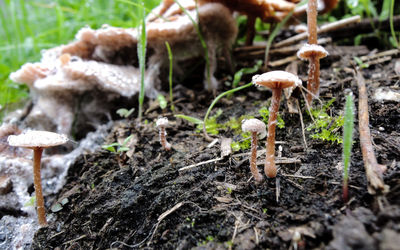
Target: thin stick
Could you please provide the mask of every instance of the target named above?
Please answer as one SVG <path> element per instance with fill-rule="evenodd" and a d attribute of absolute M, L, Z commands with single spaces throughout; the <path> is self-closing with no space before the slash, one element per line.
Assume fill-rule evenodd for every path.
<path fill-rule="evenodd" d="M 321 26 L 320 29 L 316 32 L 319 34 L 328 32 L 339 29 L 348 25 L 349 24 L 359 22 L 361 19 L 359 15 L 343 19 L 336 22 L 331 23 Z M 285 46 L 296 43 L 297 42 L 303 40 L 307 38 L 308 34 L 307 32 L 304 32 L 284 40 L 278 43 L 277 43 L 272 47 L 276 48 Z"/>
<path fill-rule="evenodd" d="M 177 171 L 183 171 L 199 166 L 219 161 L 223 159 L 222 157 L 218 158 L 209 160 L 194 164 L 184 167 L 181 168 Z"/>
<path fill-rule="evenodd" d="M 303 119 L 302 113 L 299 103 L 298 99 L 295 100 L 296 104 L 299 114 L 302 131 L 302 135 L 304 144 L 306 151 L 308 148 L 308 147 L 305 135 L 305 129 Z"/>
<path fill-rule="evenodd" d="M 364 164 L 368 181 L 368 192 L 371 194 L 381 193 L 385 191 L 386 188 L 382 176 L 384 166 L 378 164 L 375 156 L 373 146 L 371 140 L 371 136 L 369 126 L 368 103 L 368 98 L 365 80 L 362 75 L 358 70 L 356 73 L 359 94 L 358 117 L 360 140 Z"/>

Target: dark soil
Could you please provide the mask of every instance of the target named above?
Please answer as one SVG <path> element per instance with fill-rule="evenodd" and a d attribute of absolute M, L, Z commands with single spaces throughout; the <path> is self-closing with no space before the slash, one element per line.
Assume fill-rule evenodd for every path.
<path fill-rule="evenodd" d="M 393 101 L 376 101 L 372 97 L 377 87 L 399 88 L 399 76 L 393 71 L 395 59 L 363 70 L 369 91 L 370 127 L 378 161 L 388 167 L 384 175 L 385 182 L 391 189 L 385 195 L 373 196 L 367 192 L 367 184 L 358 137 L 358 124 L 355 129 L 350 176 L 350 201 L 345 205 L 341 198 L 342 189 L 340 164 L 342 157 L 342 145 L 309 138 L 311 131 L 305 131 L 309 148 L 304 147 L 298 114 L 289 114 L 285 99 L 281 103 L 280 113 L 285 123 L 285 128 L 277 130 L 277 140 L 282 147 L 282 157 L 293 159 L 292 163 L 280 164 L 277 179 L 268 179 L 256 186 L 249 170 L 248 156 L 239 155 L 249 151 L 236 152 L 217 161 L 195 167 L 185 171 L 178 171 L 182 167 L 220 157 L 220 144 L 210 147 L 193 124 L 177 118 L 168 110 L 164 111 L 147 103 L 149 109 L 141 124 L 132 120 L 117 121 L 107 140 L 110 143 L 133 134 L 135 141 L 133 155 L 119 155 L 103 150 L 94 154 L 82 156 L 69 171 L 66 185 L 55 199 L 47 200 L 48 210 L 52 217 L 49 227 L 42 228 L 35 234 L 34 249 L 129 249 L 133 248 L 154 249 L 268 249 L 398 249 L 400 236 L 400 103 Z M 328 111 L 334 116 L 342 114 L 344 106 L 344 89 L 350 88 L 354 93 L 357 108 L 357 82 L 350 71 L 350 57 L 344 55 L 340 58 L 328 59 L 322 63 L 321 76 L 322 80 L 321 99 L 325 102 L 336 96 L 335 101 Z M 223 113 L 217 120 L 221 123 L 245 115 L 259 116 L 258 111 L 271 95 L 269 91 L 260 91 L 252 87 L 220 101 L 215 109 L 221 108 Z M 201 79 L 197 79 L 194 86 L 178 85 L 174 91 L 177 113 L 202 118 L 213 99 L 207 91 L 195 92 L 202 87 Z M 167 138 L 174 148 L 168 152 L 161 149 L 154 121 L 161 113 L 171 121 Z M 52 213 L 49 208 L 65 198 L 69 199 L 60 212 Z M 304 100 L 300 99 L 305 124 L 309 125 L 311 121 L 305 111 Z M 305 81 L 307 68 L 305 63 L 300 63 L 299 74 Z M 220 132 L 220 136 L 242 139 L 229 130 Z M 259 144 L 259 150 L 265 146 L 263 139 Z"/>

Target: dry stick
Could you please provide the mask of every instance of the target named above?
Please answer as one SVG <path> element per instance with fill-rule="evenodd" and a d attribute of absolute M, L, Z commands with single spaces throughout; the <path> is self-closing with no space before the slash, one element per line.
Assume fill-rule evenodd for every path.
<path fill-rule="evenodd" d="M 362 75 L 361 72 L 357 71 L 357 82 L 359 94 L 358 117 L 359 128 L 360 138 L 360 146 L 361 146 L 364 165 L 366 171 L 366 175 L 368 180 L 368 192 L 371 194 L 381 193 L 384 192 L 386 188 L 382 177 L 382 167 L 384 166 L 378 164 L 373 149 L 369 127 L 368 102 L 368 98 L 365 80 Z"/>
<path fill-rule="evenodd" d="M 352 23 L 359 22 L 361 17 L 357 15 L 352 17 L 340 20 L 336 22 L 331 23 L 321 26 L 317 32 L 318 34 L 328 32 L 342 28 Z M 276 48 L 285 46 L 296 43 L 297 42 L 303 40 L 307 38 L 308 34 L 307 32 L 304 32 L 284 40 L 276 44 L 272 47 Z"/>
<path fill-rule="evenodd" d="M 306 151 L 308 148 L 308 147 L 305 135 L 305 129 L 303 120 L 302 111 L 300 107 L 298 99 L 295 100 L 296 104 L 299 114 L 302 131 L 302 135 L 304 144 Z"/>

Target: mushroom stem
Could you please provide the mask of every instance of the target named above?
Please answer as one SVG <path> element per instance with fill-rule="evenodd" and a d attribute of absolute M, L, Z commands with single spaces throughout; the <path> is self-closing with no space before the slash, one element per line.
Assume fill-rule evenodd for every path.
<path fill-rule="evenodd" d="M 34 184 L 36 196 L 37 211 L 38 217 L 38 221 L 40 226 L 46 226 L 47 224 L 45 212 L 44 200 L 42 191 L 41 178 L 41 158 L 43 150 L 44 149 L 40 147 L 36 147 L 32 150 L 34 150 L 34 154 L 33 161 Z"/>
<path fill-rule="evenodd" d="M 277 169 L 275 163 L 275 131 L 277 120 L 277 115 L 279 107 L 282 89 L 283 88 L 272 88 L 272 98 L 271 105 L 269 110 L 268 131 L 268 135 L 266 146 L 266 157 L 264 169 L 265 173 L 268 177 L 272 178 L 276 177 L 277 173 Z"/>
<path fill-rule="evenodd" d="M 308 1 L 307 14 L 308 36 L 308 43 L 311 44 L 317 44 L 317 0 L 310 0 Z"/>
<path fill-rule="evenodd" d="M 248 46 L 252 45 L 255 35 L 255 27 L 256 17 L 251 15 L 247 15 L 247 31 L 245 45 Z"/>
<path fill-rule="evenodd" d="M 313 97 L 312 94 L 314 94 L 313 89 L 314 91 L 315 73 L 316 69 L 315 64 L 316 58 L 314 57 L 310 57 L 309 60 L 308 78 L 307 83 L 307 91 L 308 89 L 307 97 L 307 102 L 310 106 L 312 101 Z"/>
<path fill-rule="evenodd" d="M 256 181 L 260 183 L 263 179 L 262 175 L 258 172 L 256 161 L 257 159 L 257 143 L 258 141 L 257 136 L 257 132 L 251 132 L 252 136 L 251 145 L 251 152 L 250 165 L 250 169 L 253 176 Z"/>
<path fill-rule="evenodd" d="M 164 126 L 160 126 L 159 128 L 159 132 L 160 142 L 163 148 L 168 151 L 171 149 L 171 144 L 167 142 L 166 137 L 166 133 L 165 128 Z"/>
<path fill-rule="evenodd" d="M 313 96 L 318 96 L 319 91 L 320 79 L 320 58 L 314 58 L 314 64 L 315 68 L 314 72 L 314 76 L 312 88 L 312 93 L 315 95 Z"/>

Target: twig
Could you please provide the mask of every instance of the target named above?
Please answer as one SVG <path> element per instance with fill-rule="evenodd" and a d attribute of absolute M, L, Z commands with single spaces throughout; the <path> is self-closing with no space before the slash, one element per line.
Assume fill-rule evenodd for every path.
<path fill-rule="evenodd" d="M 181 207 L 184 203 L 185 202 L 180 202 L 178 203 L 170 209 L 161 214 L 159 217 L 154 230 L 149 240 L 149 244 L 151 242 L 158 227 L 162 220 L 170 214 L 172 213 Z"/>
<path fill-rule="evenodd" d="M 317 34 L 328 32 L 342 28 L 349 24 L 357 22 L 361 21 L 360 20 L 360 16 L 357 15 L 352 17 L 343 19 L 336 22 L 331 23 L 321 26 L 318 30 Z M 284 40 L 276 44 L 272 47 L 276 48 L 286 46 L 297 42 L 306 39 L 308 35 L 308 32 L 304 32 Z"/>
<path fill-rule="evenodd" d="M 315 179 L 315 177 L 311 176 L 306 176 L 294 175 L 281 173 L 281 175 L 287 177 L 291 177 L 305 179 Z"/>
<path fill-rule="evenodd" d="M 302 113 L 299 103 L 298 99 L 295 100 L 296 104 L 299 114 L 301 125 L 302 131 L 302 135 L 304 144 L 306 151 L 308 148 L 308 147 L 305 135 L 305 129 L 303 119 Z"/>
<path fill-rule="evenodd" d="M 178 171 L 184 171 L 189 169 L 194 168 L 198 166 L 204 165 L 210 163 L 216 162 L 222 160 L 223 158 L 222 157 L 218 158 L 209 160 L 194 164 L 180 168 Z"/>
<path fill-rule="evenodd" d="M 369 125 L 368 104 L 368 98 L 365 80 L 360 72 L 356 71 L 357 82 L 359 94 L 358 117 L 360 142 L 364 164 L 368 181 L 368 193 L 373 194 L 385 192 L 386 187 L 385 186 L 382 176 L 384 166 L 378 164 L 375 156 L 373 146 L 371 140 Z"/>

